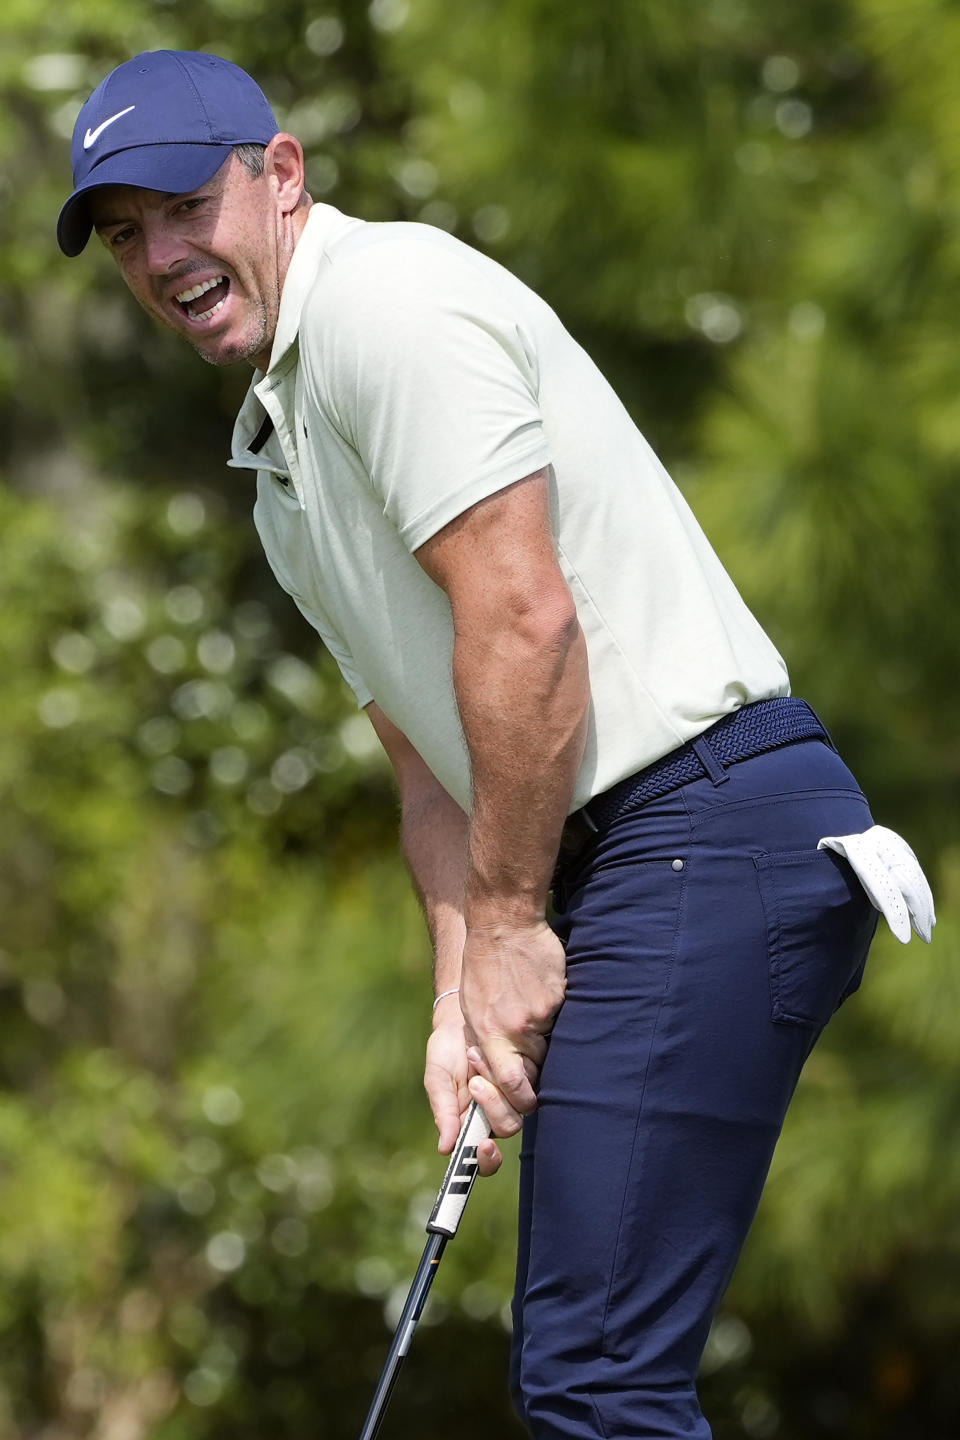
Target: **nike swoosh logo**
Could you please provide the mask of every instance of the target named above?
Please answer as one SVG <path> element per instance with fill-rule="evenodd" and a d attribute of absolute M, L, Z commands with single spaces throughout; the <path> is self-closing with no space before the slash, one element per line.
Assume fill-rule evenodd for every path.
<path fill-rule="evenodd" d="M 105 129 L 117 120 L 134 109 L 136 105 L 131 105 L 103 122 L 93 130 L 87 129 L 83 141 L 83 147 L 86 151 L 92 147 Z"/>

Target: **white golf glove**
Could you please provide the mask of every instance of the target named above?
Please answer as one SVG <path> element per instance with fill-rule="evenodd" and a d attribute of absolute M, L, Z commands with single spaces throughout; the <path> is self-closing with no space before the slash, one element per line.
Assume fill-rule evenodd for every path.
<path fill-rule="evenodd" d="M 896 832 L 876 824 L 865 832 L 841 837 L 823 837 L 816 848 L 833 850 L 850 863 L 874 907 L 884 915 L 895 937 L 904 944 L 911 939 L 911 927 L 928 944 L 936 921 L 930 887 L 911 847 Z"/>

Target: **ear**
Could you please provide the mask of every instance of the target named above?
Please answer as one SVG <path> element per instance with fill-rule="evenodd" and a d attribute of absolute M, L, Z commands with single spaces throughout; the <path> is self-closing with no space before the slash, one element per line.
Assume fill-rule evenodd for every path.
<path fill-rule="evenodd" d="M 282 132 L 273 137 L 264 151 L 264 174 L 275 186 L 282 214 L 292 213 L 298 207 L 305 183 L 305 170 L 303 149 L 299 141 L 292 135 Z"/>

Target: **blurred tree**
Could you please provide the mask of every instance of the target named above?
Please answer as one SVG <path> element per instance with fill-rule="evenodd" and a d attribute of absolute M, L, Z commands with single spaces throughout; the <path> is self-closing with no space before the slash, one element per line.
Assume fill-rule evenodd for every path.
<path fill-rule="evenodd" d="M 80 102 L 112 65 L 145 47 L 209 48 L 249 67 L 308 148 L 312 193 L 352 213 L 438 224 L 481 246 L 540 289 L 602 366 L 677 475 L 738 582 L 789 658 L 795 687 L 823 710 L 884 820 L 908 834 L 936 880 L 941 922 L 930 952 L 879 941 L 867 981 L 809 1064 L 747 1253 L 705 1356 L 704 1389 L 718 1436 L 947 1440 L 960 1410 L 952 1357 L 960 1340 L 956 1019 L 960 976 L 955 657 L 958 421 L 953 391 L 959 10 L 945 0 L 818 0 L 801 8 L 776 0 L 570 0 L 564 5 L 473 0 L 343 0 L 320 9 L 296 0 L 131 1 L 63 0 L 55 18 L 12 0 L 0 21 L 0 413 L 5 441 L 0 499 L 0 653 L 6 685 L 0 740 L 0 891 L 5 919 L 0 973 L 0 1435 L 122 1440 L 357 1433 L 442 1166 L 430 1153 L 417 1058 L 427 1015 L 427 945 L 395 853 L 392 785 L 328 658 L 267 574 L 248 523 L 248 483 L 222 466 L 244 375 L 208 369 L 136 311 L 99 248 L 69 264 L 56 251 L 52 226 L 68 185 L 68 139 Z M 506 1433 L 501 1319 L 512 1261 L 511 1178 L 481 1188 L 438 1280 L 436 1304 L 390 1413 L 393 1434 Z"/>

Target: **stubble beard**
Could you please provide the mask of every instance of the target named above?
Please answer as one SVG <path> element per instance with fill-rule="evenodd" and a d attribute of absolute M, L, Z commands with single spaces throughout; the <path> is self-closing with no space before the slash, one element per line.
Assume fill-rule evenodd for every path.
<path fill-rule="evenodd" d="M 266 303 L 262 299 L 258 301 L 251 317 L 253 332 L 238 342 L 215 354 L 207 353 L 200 339 L 194 340 L 190 335 L 186 336 L 188 342 L 199 356 L 207 363 L 218 368 L 252 360 L 272 343 L 270 317 Z"/>

